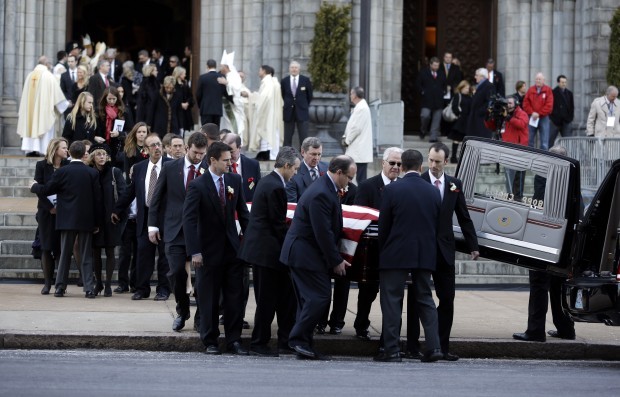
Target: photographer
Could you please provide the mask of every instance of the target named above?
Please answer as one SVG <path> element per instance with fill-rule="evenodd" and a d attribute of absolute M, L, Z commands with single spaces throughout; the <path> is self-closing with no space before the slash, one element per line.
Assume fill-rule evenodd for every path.
<path fill-rule="evenodd" d="M 485 120 L 485 127 L 498 133 L 502 141 L 528 146 L 528 127 L 529 119 L 527 114 L 516 104 L 516 100 L 514 96 L 510 96 L 506 99 L 498 98 L 490 103 L 487 120 Z M 523 191 L 523 173 L 513 169 L 505 168 L 506 176 L 506 188 L 508 193 L 513 193 L 516 199 L 522 197 Z M 514 187 L 515 174 L 518 178 L 518 184 Z"/>

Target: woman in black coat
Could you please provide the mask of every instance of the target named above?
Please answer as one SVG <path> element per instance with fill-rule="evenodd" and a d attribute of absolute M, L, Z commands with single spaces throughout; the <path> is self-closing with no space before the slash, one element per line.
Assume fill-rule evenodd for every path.
<path fill-rule="evenodd" d="M 62 135 L 68 142 L 69 146 L 75 141 L 88 140 L 93 143 L 98 142 L 104 142 L 103 138 L 97 136 L 97 122 L 93 104 L 93 96 L 88 92 L 82 92 L 78 97 L 71 114 L 67 117 Z"/>
<path fill-rule="evenodd" d="M 153 117 L 152 122 L 147 121 L 154 132 L 158 133 L 161 140 L 167 133 L 180 134 L 179 118 L 179 114 L 181 110 L 182 95 L 180 91 L 175 90 L 175 79 L 171 76 L 167 76 L 164 81 L 160 90 L 159 94 L 153 104 L 154 106 L 152 113 Z"/>
<path fill-rule="evenodd" d="M 49 294 L 54 273 L 55 266 L 54 259 L 60 256 L 60 245 L 59 234 L 55 230 L 56 212 L 55 205 L 45 196 L 39 196 L 38 199 L 36 219 L 38 223 L 38 234 L 41 247 L 41 262 L 44 278 L 44 286 L 40 293 L 44 295 Z M 34 179 L 37 183 L 42 184 L 48 183 L 54 172 L 59 168 L 67 164 L 68 150 L 68 141 L 64 138 L 53 138 L 48 145 L 45 159 L 36 162 Z"/>
<path fill-rule="evenodd" d="M 144 75 L 139 89 L 136 94 L 136 122 L 145 121 L 148 125 L 152 125 L 154 105 L 154 102 L 157 98 L 159 94 L 159 90 L 160 86 L 157 77 L 158 72 L 157 68 L 154 64 L 144 65 L 143 70 Z"/>
<path fill-rule="evenodd" d="M 181 108 L 179 112 L 179 126 L 181 130 L 181 136 L 184 136 L 184 132 L 192 131 L 194 127 L 194 122 L 192 114 L 192 109 L 195 103 L 191 90 L 186 80 L 186 68 L 177 66 L 173 71 L 172 75 L 175 79 L 176 84 L 175 91 L 181 92 Z"/>
<path fill-rule="evenodd" d="M 453 140 L 450 161 L 452 163 L 458 163 L 457 156 L 459 143 L 462 142 L 467 133 L 468 116 L 470 112 L 472 101 L 470 83 L 466 80 L 464 80 L 459 83 L 455 89 L 455 94 L 451 103 L 453 112 L 458 118 L 453 124 L 448 136 L 448 138 Z"/>
<path fill-rule="evenodd" d="M 98 123 L 98 131 L 97 135 L 105 138 L 105 144 L 109 146 L 111 150 L 112 164 L 114 166 L 122 168 L 123 164 L 122 152 L 126 135 L 133 127 L 133 119 L 130 113 L 126 111 L 124 104 L 117 88 L 110 86 L 104 90 L 99 106 Z M 114 125 L 117 120 L 123 120 L 124 124 L 121 131 L 114 130 Z M 121 154 L 119 166 L 119 153 Z"/>
<path fill-rule="evenodd" d="M 96 144 L 91 147 L 90 152 L 91 165 L 99 172 L 99 182 L 101 186 L 104 218 L 103 227 L 93 237 L 93 259 L 95 275 L 97 281 L 94 294 L 98 295 L 104 288 L 102 276 L 102 260 L 101 256 L 102 250 L 105 250 L 106 258 L 106 275 L 104 296 L 108 297 L 112 296 L 111 282 L 116 263 L 115 252 L 115 247 L 121 245 L 121 237 L 124 225 L 124 220 L 115 224 L 111 222 L 111 215 L 114 211 L 114 208 L 119 197 L 123 195 L 126 189 L 126 184 L 121 170 L 111 165 L 110 158 L 110 148 L 104 144 Z"/>
<path fill-rule="evenodd" d="M 137 122 L 134 126 L 125 139 L 124 152 L 124 166 L 123 171 L 124 171 L 127 183 L 129 183 L 131 178 L 130 179 L 131 170 L 134 164 L 148 159 L 148 149 L 143 145 L 147 135 L 152 132 L 145 122 Z"/>

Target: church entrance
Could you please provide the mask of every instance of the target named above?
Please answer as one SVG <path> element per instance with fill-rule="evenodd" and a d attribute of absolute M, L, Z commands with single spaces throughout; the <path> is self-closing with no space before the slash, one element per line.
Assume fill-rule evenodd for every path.
<path fill-rule="evenodd" d="M 480 67 L 484 67 L 488 58 L 495 58 L 496 50 L 496 30 L 497 0 L 421 0 L 417 1 L 405 1 L 403 7 L 403 32 L 401 97 L 405 104 L 405 134 L 414 134 L 420 130 L 420 97 L 415 83 L 419 71 L 428 65 L 428 60 L 435 55 L 441 60 L 444 52 L 451 52 L 460 62 L 464 78 L 473 82 L 474 71 Z"/>

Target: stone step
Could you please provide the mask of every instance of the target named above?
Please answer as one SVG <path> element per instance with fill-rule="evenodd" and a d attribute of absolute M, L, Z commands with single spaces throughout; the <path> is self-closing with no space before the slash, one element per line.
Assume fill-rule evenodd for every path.
<path fill-rule="evenodd" d="M 25 198 L 32 197 L 35 195 L 29 191 L 31 190 L 28 183 L 26 186 L 0 186 L 0 198 L 5 197 L 20 197 Z"/>
<path fill-rule="evenodd" d="M 0 243 L 0 255 L 5 255 L 9 256 L 14 255 L 29 255 L 32 250 L 32 241 L 26 241 L 20 240 L 22 241 L 8 240 L 2 240 Z"/>
<path fill-rule="evenodd" d="M 5 226 L 37 226 L 36 215 L 35 213 L 5 213 L 0 215 L 0 227 Z"/>
<path fill-rule="evenodd" d="M 30 187 L 33 181 L 33 177 L 8 177 L 0 177 L 0 187 Z"/>
<path fill-rule="evenodd" d="M 28 241 L 32 242 L 34 239 L 36 230 L 36 226 L 5 226 L 0 228 L 0 241 L 7 240 Z"/>
<path fill-rule="evenodd" d="M 35 168 L 30 166 L 26 167 L 22 167 L 18 165 L 16 166 L 12 166 L 0 167 L 0 177 L 21 177 L 33 179 L 35 172 Z"/>
<path fill-rule="evenodd" d="M 23 156 L 16 156 L 2 155 L 0 158 L 0 168 L 4 167 L 15 168 L 24 168 L 31 169 L 34 171 L 36 163 L 37 162 L 43 159 L 43 157 L 30 158 Z"/>

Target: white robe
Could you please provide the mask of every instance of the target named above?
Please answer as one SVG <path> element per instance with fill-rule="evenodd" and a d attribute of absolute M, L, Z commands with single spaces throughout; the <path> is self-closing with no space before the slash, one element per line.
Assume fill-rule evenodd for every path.
<path fill-rule="evenodd" d="M 226 100 L 224 101 L 223 108 L 223 115 L 221 121 L 221 129 L 228 129 L 232 132 L 242 136 L 242 146 L 247 145 L 247 140 L 243 141 L 245 126 L 245 113 L 241 95 L 240 96 L 243 86 L 240 76 L 236 70 L 232 70 L 226 74 L 227 84 L 226 88 L 229 95 L 233 96 L 233 102 L 232 104 Z"/>
<path fill-rule="evenodd" d="M 49 142 L 55 135 L 55 124 L 57 119 L 67 108 L 68 104 L 56 78 L 44 65 L 37 65 L 33 71 L 26 77 L 22 93 L 18 115 L 17 133 L 22 137 L 22 144 L 21 149 L 27 152 L 36 151 L 45 154 Z"/>
<path fill-rule="evenodd" d="M 283 142 L 283 102 L 280 85 L 276 78 L 270 75 L 266 75 L 261 81 L 260 89 L 258 93 L 253 93 L 250 97 L 250 103 L 253 108 L 252 127 L 249 150 L 254 152 L 270 150 L 270 159 L 274 161 Z"/>
<path fill-rule="evenodd" d="M 354 108 L 347 123 L 344 135 L 347 146 L 345 154 L 350 156 L 357 163 L 369 163 L 373 162 L 373 147 L 372 126 L 371 113 L 368 104 L 363 98 Z"/>

